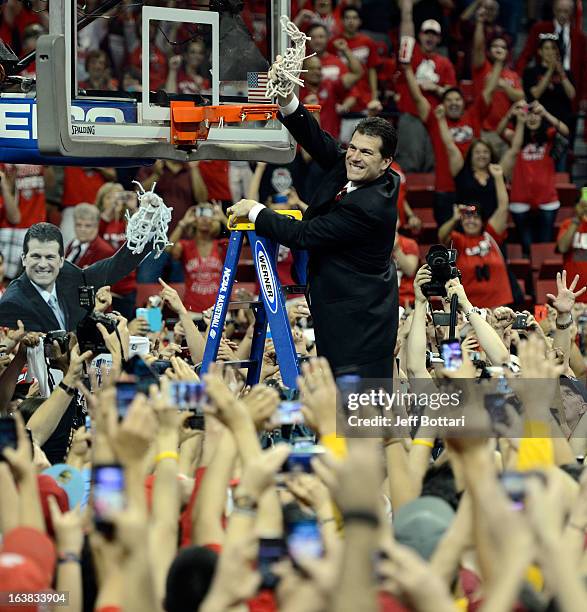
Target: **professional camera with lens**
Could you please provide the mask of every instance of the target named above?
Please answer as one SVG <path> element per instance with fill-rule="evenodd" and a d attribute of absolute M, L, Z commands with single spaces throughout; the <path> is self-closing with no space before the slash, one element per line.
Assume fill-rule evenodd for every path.
<path fill-rule="evenodd" d="M 80 306 L 89 312 L 84 319 L 79 323 L 76 330 L 80 353 L 87 351 L 91 351 L 95 355 L 109 352 L 104 342 L 102 335 L 97 327 L 98 322 L 104 325 L 108 333 L 113 333 L 117 326 L 117 320 L 109 315 L 94 311 L 95 303 L 95 288 L 92 286 L 80 286 L 78 289 Z"/>
<path fill-rule="evenodd" d="M 79 346 L 80 354 L 86 351 L 90 351 L 95 355 L 109 352 L 109 350 L 105 345 L 103 337 L 96 325 L 100 323 L 105 327 L 108 333 L 114 332 L 117 326 L 117 320 L 111 316 L 98 312 L 91 312 L 77 325 L 77 337 Z"/>
<path fill-rule="evenodd" d="M 445 297 L 447 295 L 445 286 L 446 282 L 454 278 L 461 278 L 460 273 L 456 266 L 457 253 L 456 249 L 449 249 L 442 245 L 432 245 L 430 248 L 426 257 L 426 262 L 430 268 L 432 275 L 432 280 L 422 286 L 422 291 L 426 297 L 436 296 Z"/>
<path fill-rule="evenodd" d="M 45 358 L 51 360 L 57 358 L 54 342 L 58 343 L 61 354 L 65 354 L 68 353 L 70 340 L 70 334 L 63 330 L 54 330 L 56 331 L 51 331 L 46 334 L 44 340 L 44 352 Z"/>

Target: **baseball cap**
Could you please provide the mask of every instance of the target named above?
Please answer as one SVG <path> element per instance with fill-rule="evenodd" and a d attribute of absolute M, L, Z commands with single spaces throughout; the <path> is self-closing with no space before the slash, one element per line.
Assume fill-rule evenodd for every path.
<path fill-rule="evenodd" d="M 53 542 L 47 535 L 36 529 L 29 527 L 18 527 L 6 533 L 0 553 L 0 592 L 35 592 L 51 588 L 56 559 L 56 551 Z M 0 612 L 8 608 L 0 604 Z"/>
<path fill-rule="evenodd" d="M 454 519 L 455 512 L 447 502 L 440 498 L 432 496 L 422 496 L 401 507 L 393 516 L 393 527 L 396 540 L 414 550 L 424 559 L 430 559 L 438 543 Z"/>
<path fill-rule="evenodd" d="M 426 19 L 422 24 L 420 28 L 420 32 L 432 31 L 440 35 L 441 33 L 441 26 L 439 22 L 433 19 Z"/>

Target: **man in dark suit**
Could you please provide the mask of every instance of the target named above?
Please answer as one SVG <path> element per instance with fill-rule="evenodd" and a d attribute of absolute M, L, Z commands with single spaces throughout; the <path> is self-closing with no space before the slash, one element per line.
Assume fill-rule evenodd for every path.
<path fill-rule="evenodd" d="M 76 329 L 77 325 L 87 314 L 79 305 L 78 286 L 89 285 L 97 288 L 116 283 L 137 267 L 146 254 L 133 255 L 125 244 L 111 257 L 95 263 L 84 270 L 65 260 L 64 255 L 63 237 L 58 227 L 48 223 L 39 223 L 30 227 L 24 238 L 22 260 L 24 272 L 10 284 L 0 301 L 0 325 L 16 329 L 18 320 L 22 321 L 26 330 L 44 332 L 61 329 L 72 331 Z"/>
<path fill-rule="evenodd" d="M 392 258 L 397 212 L 397 201 L 400 179 L 389 167 L 395 153 L 397 138 L 394 128 L 382 118 L 367 118 L 357 125 L 346 154 L 335 139 L 321 129 L 316 121 L 294 95 L 279 99 L 282 121 L 298 142 L 326 172 L 324 179 L 312 197 L 302 222 L 287 218 L 252 200 L 241 200 L 228 210 L 238 217 L 248 217 L 255 225 L 256 232 L 290 248 L 307 249 L 309 253 L 307 299 L 313 316 L 318 353 L 326 357 L 336 374 L 353 368 L 364 378 L 391 378 L 398 320 L 398 287 L 396 270 Z"/>

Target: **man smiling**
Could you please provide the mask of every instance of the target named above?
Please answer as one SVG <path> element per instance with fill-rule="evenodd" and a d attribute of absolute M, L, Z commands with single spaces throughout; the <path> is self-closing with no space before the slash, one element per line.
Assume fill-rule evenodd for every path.
<path fill-rule="evenodd" d="M 138 266 L 146 254 L 134 255 L 124 246 L 111 257 L 95 263 L 84 270 L 64 259 L 63 237 L 58 227 L 48 223 L 39 223 L 30 227 L 24 238 L 22 260 L 24 272 L 10 284 L 0 301 L 0 325 L 15 329 L 19 320 L 23 323 L 26 330 L 44 332 L 60 329 L 74 331 L 87 312 L 79 306 L 78 287 L 84 285 L 94 286 L 96 290 L 101 286 L 112 285 L 123 278 Z"/>
<path fill-rule="evenodd" d="M 354 370 L 364 378 L 391 378 L 398 317 L 398 290 L 396 270 L 391 257 L 394 242 L 400 178 L 389 167 L 395 154 L 397 138 L 394 128 L 382 118 L 367 118 L 357 125 L 346 154 L 335 139 L 321 129 L 315 120 L 294 95 L 279 99 L 282 121 L 299 143 L 327 173 L 312 198 L 302 222 L 287 218 L 252 200 L 241 200 L 228 210 L 238 217 L 247 217 L 255 224 L 256 232 L 290 248 L 309 250 L 307 299 L 313 316 L 318 353 L 326 357 L 337 374 Z"/>

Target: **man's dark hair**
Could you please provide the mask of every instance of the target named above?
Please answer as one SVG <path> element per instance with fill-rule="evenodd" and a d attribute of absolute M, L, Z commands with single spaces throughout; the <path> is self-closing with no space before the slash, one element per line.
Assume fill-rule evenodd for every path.
<path fill-rule="evenodd" d="M 355 128 L 355 132 L 364 135 L 374 137 L 379 136 L 382 141 L 380 152 L 383 158 L 395 157 L 398 139 L 396 130 L 391 123 L 384 119 L 379 117 L 369 117 L 360 121 Z"/>
<path fill-rule="evenodd" d="M 434 465 L 427 470 L 423 480 L 421 496 L 432 496 L 440 498 L 445 501 L 456 511 L 458 507 L 460 499 L 460 495 L 456 488 L 455 477 L 450 463 L 447 462 L 439 466 Z"/>
<path fill-rule="evenodd" d="M 445 90 L 442 96 L 442 103 L 446 99 L 447 95 L 453 92 L 457 92 L 464 100 L 464 96 L 461 90 L 457 87 L 449 87 L 449 88 Z"/>
<path fill-rule="evenodd" d="M 41 398 L 35 397 L 33 398 L 27 398 L 23 400 L 19 407 L 19 411 L 25 423 L 31 418 L 36 411 L 46 400 L 46 398 Z"/>
<path fill-rule="evenodd" d="M 28 252 L 28 244 L 30 240 L 35 239 L 41 242 L 49 242 L 54 241 L 58 243 L 59 247 L 59 255 L 63 258 L 64 252 L 63 236 L 59 228 L 51 223 L 42 222 L 33 225 L 28 229 L 25 235 L 23 245 L 23 253 L 25 256 Z"/>
<path fill-rule="evenodd" d="M 218 557 L 217 553 L 207 548 L 199 546 L 191 546 L 180 550 L 171 565 L 167 576 L 164 609 L 168 612 L 192 612 L 198 609 L 208 593 L 215 573 Z"/>
<path fill-rule="evenodd" d="M 307 35 L 311 37 L 311 33 L 315 30 L 319 28 L 324 30 L 327 35 L 328 35 L 328 29 L 321 23 L 312 23 L 308 29 L 306 33 L 307 33 Z"/>
<path fill-rule="evenodd" d="M 358 17 L 360 18 L 360 14 L 359 9 L 354 6 L 346 6 L 342 9 L 341 14 L 341 18 L 344 19 L 347 13 L 350 11 L 356 12 Z"/>

